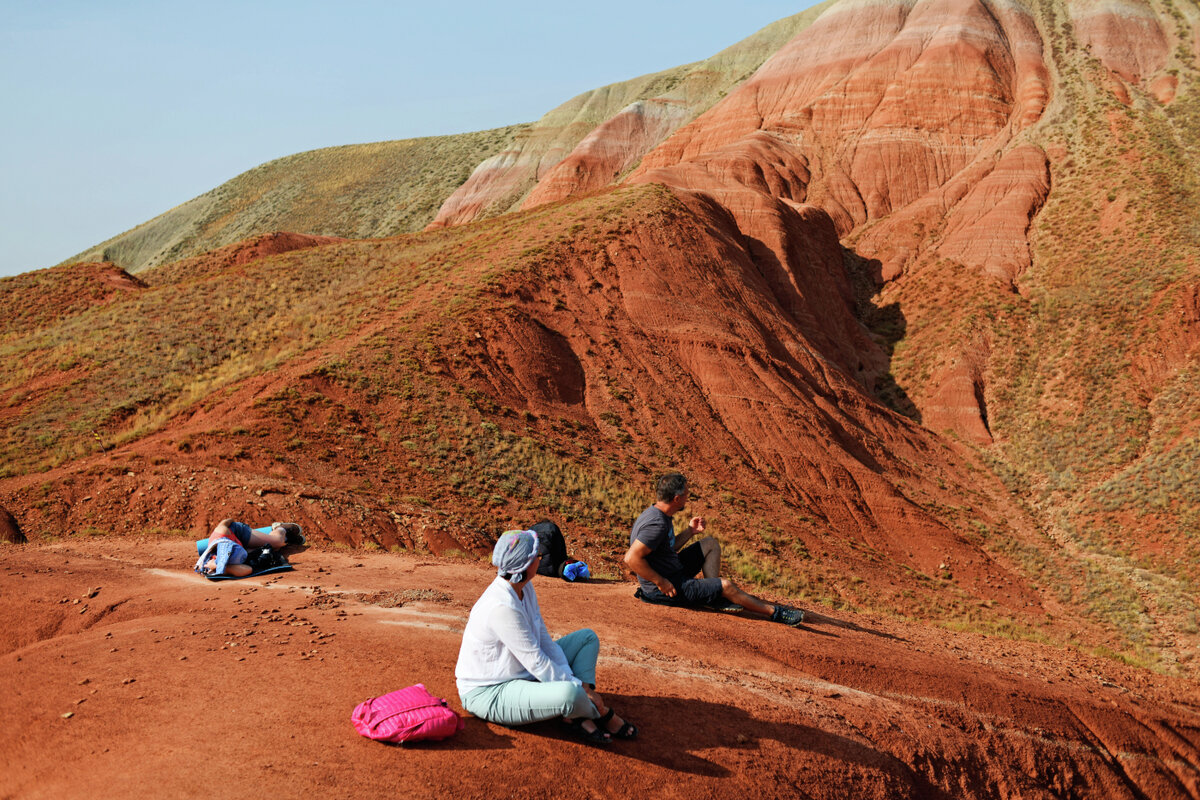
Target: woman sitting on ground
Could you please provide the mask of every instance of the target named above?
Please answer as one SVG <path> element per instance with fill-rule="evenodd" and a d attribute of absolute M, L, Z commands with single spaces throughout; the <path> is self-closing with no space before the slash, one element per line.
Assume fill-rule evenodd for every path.
<path fill-rule="evenodd" d="M 208 546 L 197 561 L 194 570 L 203 574 L 226 574 L 240 578 L 252 573 L 252 567 L 246 563 L 250 549 L 268 546 L 278 550 L 287 544 L 304 544 L 301 526 L 295 523 L 272 522 L 270 532 L 264 533 L 252 529 L 247 524 L 230 519 L 224 519 L 215 527 L 208 539 Z"/>
<path fill-rule="evenodd" d="M 547 631 L 531 581 L 537 573 L 540 559 L 537 534 L 532 531 L 507 531 L 495 545 L 492 560 L 499 573 L 472 608 L 464 633 L 455 673 L 463 708 L 478 718 L 510 726 L 562 717 L 577 734 L 592 744 L 609 744 L 613 738 L 632 739 L 638 734 L 635 727 L 614 714 L 595 690 L 595 673 L 600 641 L 591 629 L 578 630 L 554 641 Z"/>

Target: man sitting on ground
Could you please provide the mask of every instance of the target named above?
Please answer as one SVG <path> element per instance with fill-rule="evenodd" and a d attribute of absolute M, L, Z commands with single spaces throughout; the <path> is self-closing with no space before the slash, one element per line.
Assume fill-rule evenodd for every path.
<path fill-rule="evenodd" d="M 698 607 L 707 606 L 721 610 L 732 609 L 736 606 L 767 616 L 773 621 L 795 626 L 803 622 L 803 612 L 790 606 L 768 603 L 742 590 L 730 580 L 718 577 L 720 551 L 712 537 L 705 537 L 689 546 L 677 549 L 695 535 L 703 533 L 706 524 L 702 517 L 693 517 L 687 529 L 676 538 L 673 526 L 673 516 L 683 511 L 689 498 L 686 478 L 677 472 L 660 477 L 657 487 L 657 501 L 638 517 L 632 528 L 629 548 L 624 558 L 625 564 L 637 575 L 640 586 L 636 596 L 646 602 Z M 703 579 L 694 577 L 703 570 Z"/>

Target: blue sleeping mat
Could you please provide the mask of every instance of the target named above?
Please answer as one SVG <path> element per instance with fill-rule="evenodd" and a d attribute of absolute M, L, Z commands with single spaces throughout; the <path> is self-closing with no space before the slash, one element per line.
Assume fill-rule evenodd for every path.
<path fill-rule="evenodd" d="M 295 568 L 290 564 L 283 564 L 243 576 L 235 576 L 227 574 L 213 575 L 204 575 L 208 580 L 213 581 L 238 580 L 244 578 L 253 577 L 275 573 L 290 571 Z"/>

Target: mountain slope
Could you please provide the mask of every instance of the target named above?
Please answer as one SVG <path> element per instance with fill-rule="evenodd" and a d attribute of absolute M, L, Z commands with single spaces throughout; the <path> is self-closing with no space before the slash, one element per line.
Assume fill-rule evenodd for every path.
<path fill-rule="evenodd" d="M 241 263 L 220 252 L 208 264 L 186 262 L 128 298 L 10 335 L 3 346 L 23 370 L 0 385 L 6 470 L 1 495 L 28 533 L 115 526 L 197 530 L 269 493 L 271 513 L 310 522 L 317 537 L 350 544 L 470 550 L 486 547 L 489 519 L 552 515 L 566 522 L 580 553 L 597 564 L 613 562 L 654 473 L 677 466 L 691 472 L 698 495 L 707 494 L 732 567 L 772 591 L 985 620 L 1014 614 L 1034 626 L 1049 624 L 1026 565 L 978 539 L 968 521 L 982 519 L 1033 547 L 1027 525 L 1014 525 L 972 460 L 871 400 L 837 361 L 847 356 L 841 341 L 807 332 L 857 329 L 837 241 L 826 216 L 783 215 L 794 250 L 786 269 L 759 258 L 727 212 L 703 197 L 644 185 L 468 226 L 386 240 L 330 242 Z"/>
<path fill-rule="evenodd" d="M 994 626 L 1013 618 L 1026 633 L 1054 617 L 1084 640 L 1166 668 L 1193 671 L 1200 648 L 1195 483 L 1199 232 L 1195 219 L 1200 111 L 1196 62 L 1200 10 L 1168 0 L 1099 2 L 954 0 L 842 1 L 807 19 L 749 78 L 729 72 L 725 99 L 667 120 L 646 110 L 700 73 L 692 66 L 582 96 L 528 129 L 500 161 L 484 161 L 427 233 L 380 242 L 334 242 L 237 266 L 225 256 L 170 266 L 124 300 L 7 333 L 4 355 L 20 366 L 1 384 L 8 498 L 45 531 L 88 511 L 74 502 L 79 471 L 114 469 L 93 441 L 106 436 L 152 462 L 173 447 L 206 471 L 214 502 L 225 469 L 282 482 L 302 514 L 306 492 L 341 492 L 315 515 L 342 541 L 365 541 L 354 520 L 380 526 L 380 545 L 479 548 L 488 510 L 568 514 L 593 558 L 614 559 L 648 474 L 682 465 L 722 510 L 731 564 L 741 578 L 772 591 Z M 446 509 L 430 544 L 393 518 L 406 496 Z M 207 514 L 194 498 L 179 507 L 144 512 L 169 528 Z M 524 211 L 458 227 L 443 223 L 509 210 L 520 201 Z M 413 499 L 401 516 L 438 517 Z M 52 468 L 43 497 L 31 471 Z"/>
<path fill-rule="evenodd" d="M 63 262 L 110 261 L 133 273 L 161 264 L 207 252 L 261 234 L 277 231 L 356 238 L 387 236 L 419 230 L 429 223 L 444 199 L 470 175 L 471 165 L 508 146 L 526 126 L 513 126 L 473 133 L 328 148 L 291 155 L 254 168 L 204 194 Z"/>
<path fill-rule="evenodd" d="M 831 4 L 826 2 L 799 14 L 780 20 L 706 60 L 607 86 L 579 95 L 547 113 L 506 150 L 479 164 L 468 181 L 445 200 L 432 226 L 454 225 L 545 202 L 570 193 L 602 188 L 637 164 L 642 156 L 678 128 L 718 101 Z M 558 184 L 570 186 L 573 192 L 559 191 Z"/>
<path fill-rule="evenodd" d="M 976 0 L 923 0 L 916 2 L 839 2 L 799 33 L 729 96 L 646 155 L 626 182 L 656 182 L 709 195 L 733 214 L 740 231 L 784 264 L 790 247 L 779 221 L 786 207 L 814 206 L 830 216 L 840 235 L 858 294 L 859 313 L 889 356 L 883 371 L 870 350 L 837 333 L 833 337 L 864 356 L 851 372 L 879 397 L 929 428 L 975 445 L 1044 529 L 1086 567 L 1087 578 L 1074 595 L 1137 642 L 1170 650 L 1182 641 L 1193 659 L 1200 618 L 1191 570 L 1200 551 L 1194 531 L 1200 508 L 1188 486 L 1194 482 L 1196 365 L 1195 288 L 1200 282 L 1196 216 L 1200 131 L 1196 61 L 1200 15 L 1194 5 L 1165 2 L 980 2 Z M 595 188 L 546 178 L 529 197 L 546 202 Z"/>

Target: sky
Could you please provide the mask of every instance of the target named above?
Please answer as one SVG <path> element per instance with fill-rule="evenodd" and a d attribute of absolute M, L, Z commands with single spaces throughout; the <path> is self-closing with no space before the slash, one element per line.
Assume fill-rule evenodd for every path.
<path fill-rule="evenodd" d="M 615 0 L 592 4 L 534 1 L 431 3 L 308 0 L 184 3 L 171 0 L 60 0 L 42 3 L 0 0 L 0 108 L 5 118 L 0 127 L 0 277 L 51 266 L 213 188 L 254 166 L 289 154 L 322 147 L 472 131 L 531 121 L 582 91 L 706 58 L 774 21 L 814 6 L 814 0 L 726 0 L 668 4 Z"/>

